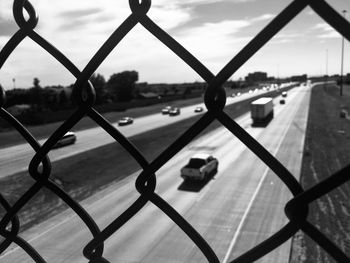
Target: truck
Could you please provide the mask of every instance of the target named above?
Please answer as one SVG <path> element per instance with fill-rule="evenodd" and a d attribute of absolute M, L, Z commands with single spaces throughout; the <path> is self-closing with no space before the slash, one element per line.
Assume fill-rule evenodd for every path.
<path fill-rule="evenodd" d="M 251 117 L 253 121 L 253 126 L 266 126 L 270 121 L 273 117 L 274 113 L 273 106 L 273 102 L 272 98 L 268 97 L 262 97 L 252 102 L 251 102 L 250 106 L 251 112 Z"/>
<path fill-rule="evenodd" d="M 187 165 L 184 166 L 181 170 L 181 176 L 184 180 L 193 181 L 203 181 L 209 178 L 209 176 L 214 174 L 217 173 L 218 167 L 218 161 L 216 158 L 209 154 L 201 153 L 202 154 L 197 154 L 191 157 Z"/>

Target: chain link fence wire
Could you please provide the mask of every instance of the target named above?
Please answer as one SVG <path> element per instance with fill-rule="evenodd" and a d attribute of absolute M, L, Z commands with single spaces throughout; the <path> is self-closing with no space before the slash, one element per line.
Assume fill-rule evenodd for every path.
<path fill-rule="evenodd" d="M 276 248 L 292 237 L 300 229 L 339 262 L 350 262 L 350 258 L 338 247 L 307 220 L 309 204 L 343 184 L 350 179 L 350 165 L 306 191 L 289 171 L 261 145 L 223 111 L 226 103 L 226 95 L 222 85 L 263 46 L 308 5 L 330 25 L 349 41 L 350 37 L 350 24 L 324 0 L 294 0 L 259 33 L 216 75 L 211 72 L 195 57 L 148 17 L 147 13 L 151 7 L 151 0 L 129 0 L 131 13 L 104 43 L 81 72 L 68 58 L 35 31 L 39 19 L 33 5 L 28 0 L 13 0 L 13 15 L 19 29 L 4 46 L 0 53 L 0 69 L 16 48 L 25 38 L 29 38 L 52 56 L 76 78 L 73 90 L 73 98 L 78 106 L 69 118 L 41 145 L 22 124 L 2 107 L 5 102 L 5 92 L 1 89 L 0 100 L 0 116 L 18 131 L 35 152 L 28 168 L 29 174 L 36 182 L 11 206 L 0 192 L 0 204 L 6 212 L 0 222 L 0 234 L 4 240 L 0 243 L 0 255 L 13 243 L 20 247 L 36 262 L 45 262 L 41 255 L 27 242 L 19 236 L 20 224 L 17 214 L 41 189 L 47 188 L 60 198 L 79 216 L 89 229 L 93 237 L 83 249 L 83 254 L 91 262 L 109 262 L 103 256 L 104 242 L 121 228 L 127 221 L 138 213 L 147 203 L 151 202 L 167 215 L 174 223 L 180 227 L 202 252 L 209 262 L 219 262 L 218 257 L 206 241 L 179 213 L 155 192 L 157 184 L 156 172 L 195 137 L 216 119 L 254 153 L 283 181 L 294 197 L 285 205 L 285 213 L 289 220 L 287 224 L 269 238 L 231 262 L 252 262 L 262 257 Z M 137 24 L 140 24 L 186 63 L 206 81 L 208 86 L 205 92 L 204 101 L 208 111 L 156 158 L 149 163 L 136 147 L 116 128 L 94 109 L 95 91 L 89 79 L 96 70 L 118 44 Z M 50 178 L 51 172 L 51 165 L 48 154 L 59 139 L 85 116 L 89 117 L 101 127 L 129 152 L 143 169 L 137 178 L 135 186 L 140 195 L 134 203 L 104 229 L 100 229 L 89 214 Z M 26 19 L 23 12 L 27 13 Z"/>

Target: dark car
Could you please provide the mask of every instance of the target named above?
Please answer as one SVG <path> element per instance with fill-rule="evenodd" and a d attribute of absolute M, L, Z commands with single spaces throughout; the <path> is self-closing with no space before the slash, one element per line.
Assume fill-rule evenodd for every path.
<path fill-rule="evenodd" d="M 125 117 L 121 118 L 118 122 L 118 125 L 121 126 L 122 126 L 126 125 L 131 124 L 133 123 L 133 119 L 130 117 Z"/>
<path fill-rule="evenodd" d="M 163 113 L 161 114 L 169 114 L 169 110 L 170 111 L 172 107 L 170 106 L 165 106 L 167 107 L 163 108 L 161 112 Z"/>
<path fill-rule="evenodd" d="M 76 137 L 75 133 L 70 131 L 68 132 L 60 139 L 58 141 L 53 147 L 53 148 L 57 148 L 68 145 L 73 144 L 75 143 L 77 138 Z"/>
<path fill-rule="evenodd" d="M 176 108 L 172 108 L 169 112 L 169 116 L 173 116 L 181 114 L 180 113 L 180 108 L 174 107 Z"/>
<path fill-rule="evenodd" d="M 285 100 L 283 99 L 281 99 L 280 102 L 280 104 L 285 104 Z"/>
<path fill-rule="evenodd" d="M 201 112 L 204 110 L 203 107 L 198 106 L 198 107 L 195 108 L 194 112 L 198 112 L 196 113 Z"/>

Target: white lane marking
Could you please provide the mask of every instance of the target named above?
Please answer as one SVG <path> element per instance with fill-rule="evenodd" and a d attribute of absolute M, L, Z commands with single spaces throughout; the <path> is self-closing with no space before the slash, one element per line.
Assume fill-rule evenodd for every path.
<path fill-rule="evenodd" d="M 242 218 L 234 235 L 232 239 L 226 254 L 224 258 L 223 263 L 227 263 L 228 260 L 232 252 L 232 250 L 236 242 L 245 222 L 253 204 L 260 189 L 265 179 L 270 168 L 268 167 L 267 167 L 264 172 L 263 176 L 261 178 L 247 207 Z M 284 131 L 284 132 L 274 152 L 273 151 L 273 155 L 274 157 L 277 153 L 282 144 L 282 143 L 286 136 L 287 132 L 288 132 L 297 112 L 298 112 L 299 108 L 294 112 L 293 117 Z"/>

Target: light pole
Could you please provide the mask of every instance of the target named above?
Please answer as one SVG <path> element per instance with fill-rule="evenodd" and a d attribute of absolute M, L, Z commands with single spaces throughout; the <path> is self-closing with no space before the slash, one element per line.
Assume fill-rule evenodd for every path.
<path fill-rule="evenodd" d="M 344 47 L 344 36 L 342 36 L 342 44 L 341 61 L 341 68 L 340 85 L 340 96 L 344 95 L 343 94 L 343 69 Z M 343 10 L 343 15 L 345 19 L 345 15 L 347 11 L 346 10 Z"/>
<path fill-rule="evenodd" d="M 328 49 L 326 49 L 326 77 L 328 77 Z"/>

